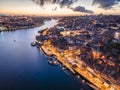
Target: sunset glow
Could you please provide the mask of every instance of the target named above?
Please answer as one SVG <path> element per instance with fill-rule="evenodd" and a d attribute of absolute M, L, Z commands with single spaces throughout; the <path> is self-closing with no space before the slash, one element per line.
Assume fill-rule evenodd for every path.
<path fill-rule="evenodd" d="M 120 4 L 120 3 L 116 4 L 112 6 L 113 8 L 108 9 L 100 8 L 100 5 L 98 4 L 93 5 L 93 0 L 89 0 L 89 3 L 88 0 L 79 0 L 70 5 L 70 8 L 67 7 L 68 6 L 64 7 L 60 8 L 60 7 L 59 3 L 54 3 L 56 4 L 50 3 L 50 0 L 46 0 L 43 2 L 47 1 L 46 2 L 43 6 L 41 6 L 37 4 L 31 0 L 0 0 L 0 14 L 7 14 L 22 15 L 51 15 L 49 16 L 54 15 L 82 15 L 89 14 L 89 13 L 77 11 L 75 11 L 72 9 L 71 8 L 74 8 L 78 6 L 85 7 L 86 10 L 90 10 L 94 12 L 93 14 L 102 14 L 100 13 L 107 14 L 120 14 L 120 10 L 119 12 L 120 6 L 119 8 Z"/>

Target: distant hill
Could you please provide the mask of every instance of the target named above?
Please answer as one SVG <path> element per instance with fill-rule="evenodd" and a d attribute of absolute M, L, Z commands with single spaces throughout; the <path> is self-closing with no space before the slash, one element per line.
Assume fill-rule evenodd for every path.
<path fill-rule="evenodd" d="M 9 16 L 5 14 L 4 14 L 0 14 L 0 16 Z"/>

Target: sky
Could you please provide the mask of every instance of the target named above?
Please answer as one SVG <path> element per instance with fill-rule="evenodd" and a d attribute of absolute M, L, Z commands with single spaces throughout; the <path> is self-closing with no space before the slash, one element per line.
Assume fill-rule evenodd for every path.
<path fill-rule="evenodd" d="M 120 15 L 120 0 L 0 0 L 0 14 L 4 14 L 17 15 L 48 15 L 52 16 L 57 15 L 63 16 L 61 15 L 83 15 L 100 14 L 115 14 Z"/>

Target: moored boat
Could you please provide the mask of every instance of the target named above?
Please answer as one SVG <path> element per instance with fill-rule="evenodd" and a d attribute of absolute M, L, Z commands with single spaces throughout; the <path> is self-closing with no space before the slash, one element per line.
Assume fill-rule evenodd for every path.
<path fill-rule="evenodd" d="M 36 42 L 35 41 L 31 43 L 31 46 L 36 46 Z"/>

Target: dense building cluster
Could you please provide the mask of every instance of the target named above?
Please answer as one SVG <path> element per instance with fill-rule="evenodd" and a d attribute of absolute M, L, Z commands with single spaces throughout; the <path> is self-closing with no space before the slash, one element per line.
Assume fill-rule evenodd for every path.
<path fill-rule="evenodd" d="M 40 31 L 40 35 L 36 37 L 37 40 L 43 43 L 43 42 L 50 41 L 51 45 L 55 47 L 56 48 L 58 52 L 62 53 L 66 51 L 67 50 L 70 52 L 66 54 L 70 54 L 72 52 L 78 51 L 79 53 L 76 54 L 72 53 L 75 58 L 83 62 L 85 68 L 89 67 L 93 69 L 96 74 L 100 74 L 101 77 L 108 83 L 112 83 L 115 85 L 119 86 L 120 84 L 120 16 L 113 16 L 109 15 L 109 16 L 102 15 L 98 15 L 96 16 L 90 16 L 70 17 L 65 17 L 59 18 L 59 24 L 54 27 L 48 30 L 46 30 Z"/>
<path fill-rule="evenodd" d="M 43 17 L 29 16 L 0 16 L 0 31 L 5 31 L 14 30 L 28 28 L 39 26 L 43 24 L 44 24 L 44 20 L 46 20 L 51 19 L 47 17 Z"/>

